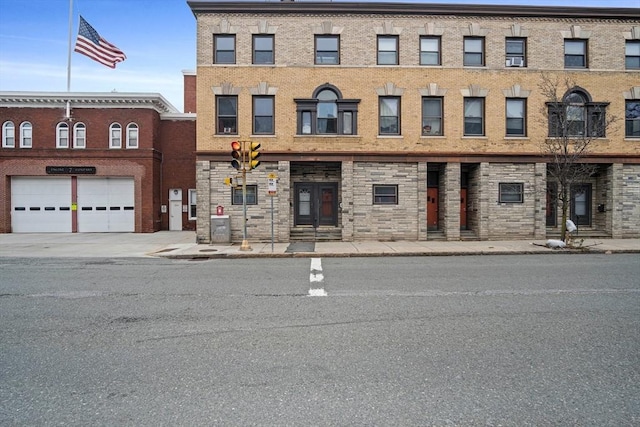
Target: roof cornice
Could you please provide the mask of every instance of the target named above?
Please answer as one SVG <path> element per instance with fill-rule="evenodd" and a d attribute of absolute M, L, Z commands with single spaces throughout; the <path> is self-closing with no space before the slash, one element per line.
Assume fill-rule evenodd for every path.
<path fill-rule="evenodd" d="M 180 114 L 180 112 L 161 95 L 156 93 L 129 93 L 109 92 L 105 93 L 79 92 L 28 92 L 9 91 L 0 93 L 0 107 L 65 108 L 68 101 L 72 108 L 123 108 L 152 109 L 161 114 Z"/>
<path fill-rule="evenodd" d="M 370 14 L 393 15 L 433 15 L 517 17 L 580 18 L 589 18 L 609 20 L 629 19 L 637 20 L 640 13 L 640 8 L 577 7 L 539 6 L 500 5 L 456 4 L 422 3 L 354 2 L 309 2 L 284 1 L 276 2 L 188 0 L 188 4 L 194 14 L 207 13 L 286 14 L 306 14 L 310 13 L 329 14 Z"/>

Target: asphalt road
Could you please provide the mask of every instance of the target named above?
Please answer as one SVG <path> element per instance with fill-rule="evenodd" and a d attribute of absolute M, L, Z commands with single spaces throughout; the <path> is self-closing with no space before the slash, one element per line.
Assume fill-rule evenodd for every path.
<path fill-rule="evenodd" d="M 310 259 L 238 259 L 178 262 L 164 259 L 0 259 L 0 425 L 306 425 L 561 426 L 634 426 L 640 423 L 640 265 L 637 255 L 557 255 L 532 256 L 337 258 L 317 260 L 314 271 Z M 309 297 L 309 288 L 322 287 L 328 296 Z"/>

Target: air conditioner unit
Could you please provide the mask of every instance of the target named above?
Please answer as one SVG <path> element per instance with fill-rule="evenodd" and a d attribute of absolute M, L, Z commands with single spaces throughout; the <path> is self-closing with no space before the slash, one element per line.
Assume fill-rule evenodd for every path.
<path fill-rule="evenodd" d="M 231 132 L 231 128 L 229 127 L 225 127 L 223 130 L 224 133 L 226 134 L 230 134 Z"/>
<path fill-rule="evenodd" d="M 524 58 L 522 57 L 511 57 L 506 60 L 506 66 L 509 67 L 524 67 Z"/>

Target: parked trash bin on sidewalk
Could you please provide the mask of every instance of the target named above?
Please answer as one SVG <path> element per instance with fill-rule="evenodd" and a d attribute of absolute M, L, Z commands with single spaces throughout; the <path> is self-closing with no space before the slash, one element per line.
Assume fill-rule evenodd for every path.
<path fill-rule="evenodd" d="M 211 215 L 211 243 L 230 243 L 231 239 L 230 220 L 229 215 Z"/>

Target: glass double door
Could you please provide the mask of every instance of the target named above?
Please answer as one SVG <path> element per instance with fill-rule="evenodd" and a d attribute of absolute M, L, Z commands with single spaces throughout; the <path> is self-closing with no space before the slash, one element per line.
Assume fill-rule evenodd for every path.
<path fill-rule="evenodd" d="M 301 226 L 310 225 L 315 227 L 322 226 L 337 226 L 338 208 L 338 183 L 304 182 L 299 183 L 294 183 L 294 191 L 295 195 L 294 206 L 295 226 Z"/>

